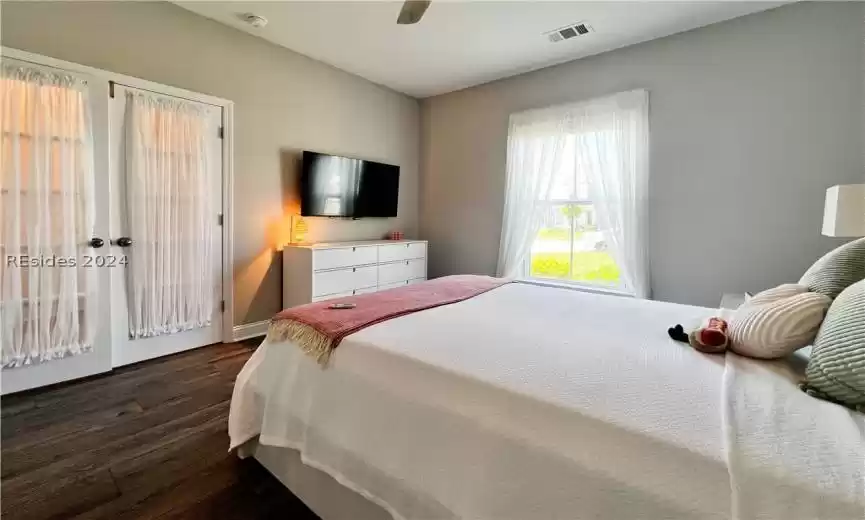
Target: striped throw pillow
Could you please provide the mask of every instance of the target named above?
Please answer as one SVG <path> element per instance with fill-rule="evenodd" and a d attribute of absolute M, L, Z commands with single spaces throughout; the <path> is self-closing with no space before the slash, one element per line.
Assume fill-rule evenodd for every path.
<path fill-rule="evenodd" d="M 865 237 L 843 245 L 828 253 L 818 260 L 800 279 L 799 284 L 807 287 L 812 291 L 825 294 L 832 298 L 836 297 L 845 289 L 854 283 L 865 278 Z"/>
<path fill-rule="evenodd" d="M 865 279 L 844 290 L 833 303 L 817 336 L 806 371 L 806 382 L 802 387 L 810 394 L 838 402 L 865 412 Z"/>
<path fill-rule="evenodd" d="M 786 284 L 759 293 L 737 309 L 729 323 L 729 331 L 732 351 L 753 358 L 771 359 L 783 357 L 801 348 L 810 345 L 818 331 L 832 300 L 826 295 L 810 292 L 807 287 L 795 284 Z"/>

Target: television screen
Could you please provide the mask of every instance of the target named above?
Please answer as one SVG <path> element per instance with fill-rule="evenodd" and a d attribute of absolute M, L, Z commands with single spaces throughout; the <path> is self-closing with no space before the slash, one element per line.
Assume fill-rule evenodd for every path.
<path fill-rule="evenodd" d="M 399 166 L 306 151 L 303 154 L 301 178 L 301 214 L 305 216 L 358 217 L 397 217 L 399 177 Z"/>

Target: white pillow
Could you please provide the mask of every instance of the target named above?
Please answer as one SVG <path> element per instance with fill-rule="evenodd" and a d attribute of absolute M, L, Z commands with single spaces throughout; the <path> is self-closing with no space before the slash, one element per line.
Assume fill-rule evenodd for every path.
<path fill-rule="evenodd" d="M 756 295 L 736 310 L 729 324 L 729 331 L 731 342 L 731 350 L 742 355 L 758 358 L 771 359 L 783 357 L 812 343 L 832 302 L 831 298 L 823 294 L 810 292 L 807 287 L 796 284 L 784 284 Z"/>

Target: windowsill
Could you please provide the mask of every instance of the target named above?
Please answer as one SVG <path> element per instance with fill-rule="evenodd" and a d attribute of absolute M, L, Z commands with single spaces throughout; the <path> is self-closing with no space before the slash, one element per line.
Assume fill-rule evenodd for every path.
<path fill-rule="evenodd" d="M 533 278 L 518 278 L 517 282 L 540 286 L 552 287 L 592 293 L 634 298 L 633 294 L 618 289 L 570 282 L 563 282 L 552 280 Z"/>

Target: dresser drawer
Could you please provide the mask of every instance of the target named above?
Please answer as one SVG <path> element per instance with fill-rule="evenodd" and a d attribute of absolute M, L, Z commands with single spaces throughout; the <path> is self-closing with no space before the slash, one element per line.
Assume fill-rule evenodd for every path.
<path fill-rule="evenodd" d="M 373 287 L 377 286 L 377 269 L 375 265 L 371 266 L 342 269 L 329 271 L 317 272 L 313 274 L 313 297 L 343 293 L 350 293 L 354 290 Z"/>
<path fill-rule="evenodd" d="M 313 297 L 311 301 L 315 302 L 327 300 L 337 300 L 340 298 L 351 296 L 353 295 L 352 292 L 344 292 L 342 293 L 332 294 Z"/>
<path fill-rule="evenodd" d="M 379 246 L 379 262 L 383 263 L 411 259 L 421 259 L 426 257 L 426 243 L 420 242 L 413 242 L 411 243 L 406 243 L 383 245 Z"/>
<path fill-rule="evenodd" d="M 426 262 L 422 259 L 417 259 L 413 260 L 409 260 L 387 264 L 382 264 L 378 266 L 378 271 L 379 285 L 383 285 L 401 282 L 417 278 L 424 278 L 426 275 Z"/>
<path fill-rule="evenodd" d="M 354 247 L 349 247 L 330 249 L 313 250 L 313 270 L 316 271 L 353 266 L 375 264 L 378 260 L 378 248 L 375 246 L 358 246 Z"/>
<path fill-rule="evenodd" d="M 395 288 L 403 287 L 426 281 L 425 277 L 412 279 L 385 284 L 378 287 L 378 291 L 382 291 Z"/>
<path fill-rule="evenodd" d="M 384 284 L 379 286 L 379 291 L 383 291 L 396 288 L 403 287 L 404 287 L 410 284 L 409 283 L 406 279 L 406 281 Z"/>
<path fill-rule="evenodd" d="M 368 287 L 366 288 L 362 288 L 335 294 L 331 294 L 313 297 L 312 302 L 342 298 L 355 295 L 377 292 L 379 288 L 375 287 Z"/>

